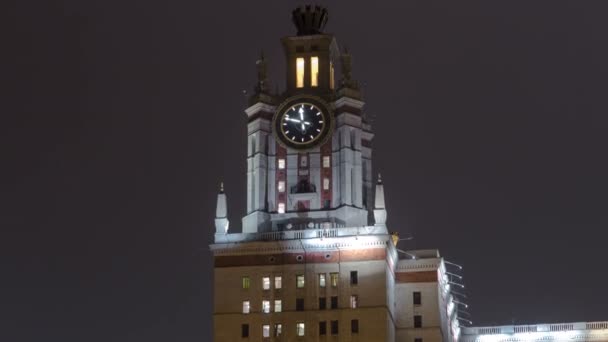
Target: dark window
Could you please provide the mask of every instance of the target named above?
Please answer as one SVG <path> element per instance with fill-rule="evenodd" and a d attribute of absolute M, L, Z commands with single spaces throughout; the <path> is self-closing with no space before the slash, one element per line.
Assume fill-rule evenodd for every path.
<path fill-rule="evenodd" d="M 303 311 L 304 309 L 304 299 L 302 298 L 297 298 L 296 301 L 296 311 Z"/>
<path fill-rule="evenodd" d="M 414 318 L 414 327 L 417 328 L 421 328 L 422 326 L 422 316 L 418 315 L 415 315 Z"/>
<path fill-rule="evenodd" d="M 352 320 L 351 321 L 351 333 L 358 333 L 359 331 L 359 321 L 356 319 Z"/>
<path fill-rule="evenodd" d="M 421 292 L 413 292 L 413 304 L 416 305 L 421 305 Z"/>
<path fill-rule="evenodd" d="M 421 338 L 416 338 L 415 337 L 414 342 L 423 342 L 423 339 Z"/>
<path fill-rule="evenodd" d="M 350 274 L 350 281 L 351 285 L 357 285 L 358 283 L 358 272 L 356 271 L 351 271 Z"/>
<path fill-rule="evenodd" d="M 326 309 L 326 298 L 324 297 L 320 297 L 319 300 L 319 309 L 322 310 Z"/>
<path fill-rule="evenodd" d="M 338 333 L 338 322 L 336 319 L 335 321 L 331 321 L 331 334 L 333 335 L 337 335 Z"/>
<path fill-rule="evenodd" d="M 338 297 L 336 296 L 332 296 L 331 299 L 331 309 L 337 309 L 338 307 Z"/>
<path fill-rule="evenodd" d="M 327 330 L 326 323 L 324 320 L 323 322 L 319 322 L 319 335 L 326 335 L 327 332 L 325 331 Z"/>
<path fill-rule="evenodd" d="M 242 337 L 249 337 L 249 325 L 247 324 L 242 324 Z"/>

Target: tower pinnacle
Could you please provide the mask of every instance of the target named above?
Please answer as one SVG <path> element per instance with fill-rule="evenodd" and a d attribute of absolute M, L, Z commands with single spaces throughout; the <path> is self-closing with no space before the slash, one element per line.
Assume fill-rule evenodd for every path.
<path fill-rule="evenodd" d="M 216 230 L 216 234 L 226 234 L 228 231 L 229 222 L 227 218 L 227 198 L 224 192 L 224 186 L 222 181 L 220 184 L 220 190 L 217 196 L 216 213 L 215 222 Z"/>
<path fill-rule="evenodd" d="M 375 190 L 374 214 L 375 226 L 385 226 L 387 218 L 387 212 L 385 206 L 385 201 L 383 185 L 380 173 L 378 175 L 378 179 Z"/>

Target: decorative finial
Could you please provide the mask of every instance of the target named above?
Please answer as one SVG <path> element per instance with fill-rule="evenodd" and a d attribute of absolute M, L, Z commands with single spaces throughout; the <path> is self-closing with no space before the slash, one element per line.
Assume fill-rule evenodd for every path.
<path fill-rule="evenodd" d="M 257 77 L 257 84 L 255 88 L 257 93 L 266 93 L 268 90 L 267 66 L 266 59 L 262 50 L 260 53 L 260 58 L 256 61 Z"/>
<path fill-rule="evenodd" d="M 292 20 L 296 27 L 298 36 L 321 34 L 328 20 L 328 12 L 326 8 L 319 6 L 306 5 L 295 9 L 292 13 Z"/>
<path fill-rule="evenodd" d="M 220 184 L 220 193 L 224 193 L 224 187 L 223 180 Z"/>
<path fill-rule="evenodd" d="M 382 180 L 381 175 L 382 174 L 378 173 L 378 177 L 377 184 L 382 184 Z"/>
<path fill-rule="evenodd" d="M 341 65 L 341 74 L 342 72 L 341 81 L 341 86 L 348 88 L 355 89 L 355 90 L 359 88 L 357 82 L 352 79 L 352 59 L 350 53 L 346 47 L 340 57 Z"/>

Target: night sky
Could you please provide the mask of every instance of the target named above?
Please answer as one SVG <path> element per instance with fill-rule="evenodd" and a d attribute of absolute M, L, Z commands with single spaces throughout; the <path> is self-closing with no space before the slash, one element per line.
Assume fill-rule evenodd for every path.
<path fill-rule="evenodd" d="M 212 241 L 216 194 L 221 180 L 225 181 L 232 232 L 239 231 L 246 200 L 246 126 L 243 90 L 251 91 L 255 81 L 255 59 L 265 50 L 273 83 L 283 89 L 284 59 L 279 37 L 296 34 L 289 17 L 296 1 L 223 1 L 212 4 L 202 0 L 166 1 L 21 1 L 3 4 L 0 80 L 1 145 L 0 222 L 0 341 L 103 342 L 210 341 L 212 334 L 212 261 L 208 246 Z M 382 172 L 387 199 L 390 229 L 415 239 L 399 243 L 402 249 L 438 248 L 446 259 L 463 265 L 471 316 L 475 325 L 608 320 L 606 256 L 608 217 L 608 100 L 608 2 L 599 1 L 336 1 L 326 1 L 330 15 L 326 32 L 335 33 L 341 47 L 347 46 L 354 58 L 353 75 L 362 85 L 369 115 L 374 116 L 374 172 Z"/>

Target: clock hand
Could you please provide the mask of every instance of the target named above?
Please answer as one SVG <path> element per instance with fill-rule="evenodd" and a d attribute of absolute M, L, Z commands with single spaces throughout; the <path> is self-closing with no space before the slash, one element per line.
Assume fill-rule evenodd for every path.
<path fill-rule="evenodd" d="M 297 122 L 295 123 L 300 123 L 301 121 L 296 119 L 288 118 L 284 119 L 287 121 Z"/>
<path fill-rule="evenodd" d="M 300 120 L 302 121 L 304 120 L 303 115 L 303 108 L 301 107 L 298 111 L 300 115 Z"/>

